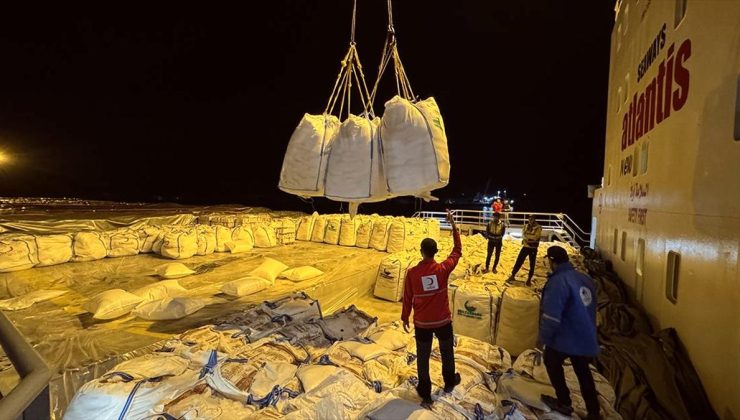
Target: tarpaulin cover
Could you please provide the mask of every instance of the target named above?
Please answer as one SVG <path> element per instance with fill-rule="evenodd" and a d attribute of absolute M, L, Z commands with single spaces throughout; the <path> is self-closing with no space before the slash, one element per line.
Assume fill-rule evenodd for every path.
<path fill-rule="evenodd" d="M 379 262 L 387 254 L 369 249 L 336 246 L 307 242 L 299 242 L 292 245 L 265 249 L 257 249 L 237 255 L 219 253 L 180 260 L 197 273 L 177 280 L 190 296 L 205 299 L 206 307 L 180 320 L 148 321 L 129 315 L 105 322 L 95 320 L 81 306 L 97 293 L 111 289 L 133 290 L 161 281 L 155 274 L 156 268 L 169 261 L 158 256 L 149 254 L 79 263 L 70 263 L 16 272 L 0 274 L 0 299 L 22 296 L 37 290 L 67 290 L 67 294 L 6 314 L 55 371 L 62 376 L 52 386 L 54 405 L 63 408 L 78 386 L 105 370 L 97 365 L 109 366 L 107 361 L 116 360 L 178 333 L 207 323 L 213 318 L 265 300 L 278 298 L 300 289 L 321 300 L 323 309 L 328 313 L 371 295 Z M 284 279 L 278 279 L 274 285 L 254 295 L 236 299 L 219 293 L 222 284 L 244 276 L 262 263 L 265 257 L 270 257 L 292 267 L 311 265 L 323 271 L 323 275 L 297 283 Z M 0 373 L 0 392 L 7 393 L 17 378 L 11 368 Z"/>

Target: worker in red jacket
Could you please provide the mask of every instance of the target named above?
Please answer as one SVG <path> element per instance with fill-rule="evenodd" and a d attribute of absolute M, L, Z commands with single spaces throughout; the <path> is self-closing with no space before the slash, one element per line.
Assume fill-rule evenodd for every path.
<path fill-rule="evenodd" d="M 442 372 L 445 385 L 444 391 L 450 393 L 461 380 L 460 375 L 456 373 L 453 346 L 454 340 L 451 315 L 448 298 L 448 277 L 457 265 L 462 253 L 460 237 L 451 212 L 448 209 L 447 218 L 452 228 L 454 247 L 448 258 L 439 264 L 433 259 L 437 251 L 437 243 L 428 237 L 421 242 L 421 252 L 423 259 L 419 264 L 408 270 L 404 287 L 402 318 L 405 331 L 408 332 L 410 314 L 413 307 L 416 345 L 417 345 L 417 360 L 418 382 L 417 391 L 422 400 L 422 406 L 429 408 L 432 404 L 431 393 L 431 382 L 429 374 L 429 363 L 434 335 L 438 338 L 442 361 Z"/>
<path fill-rule="evenodd" d="M 492 206 L 492 209 L 494 213 L 500 213 L 503 211 L 504 207 L 503 203 L 502 203 L 500 198 L 497 198 L 494 202 Z"/>

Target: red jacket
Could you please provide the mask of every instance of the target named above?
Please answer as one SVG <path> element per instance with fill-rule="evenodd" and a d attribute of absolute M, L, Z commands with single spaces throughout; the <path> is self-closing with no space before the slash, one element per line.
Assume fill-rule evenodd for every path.
<path fill-rule="evenodd" d="M 456 228 L 453 232 L 454 244 L 453 250 L 447 259 L 439 264 L 433 259 L 421 261 L 418 265 L 408 270 L 404 287 L 403 307 L 401 319 L 407 323 L 413 306 L 415 328 L 435 328 L 447 325 L 452 321 L 449 305 L 447 288 L 449 274 L 454 270 L 462 253 L 462 248 L 459 233 Z"/>
<path fill-rule="evenodd" d="M 494 202 L 492 206 L 492 209 L 494 213 L 501 213 L 503 209 L 503 203 L 498 202 Z"/>

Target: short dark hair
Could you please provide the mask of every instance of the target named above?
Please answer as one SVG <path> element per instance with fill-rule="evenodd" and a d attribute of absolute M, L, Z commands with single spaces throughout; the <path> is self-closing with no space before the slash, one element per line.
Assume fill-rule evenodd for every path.
<path fill-rule="evenodd" d="M 566 250 L 559 246 L 552 246 L 547 249 L 547 258 L 556 263 L 559 264 L 569 261 L 569 257 Z"/>
<path fill-rule="evenodd" d="M 436 241 L 430 238 L 426 238 L 421 241 L 421 251 L 425 256 L 432 257 L 436 254 L 438 250 Z"/>
<path fill-rule="evenodd" d="M 499 212 L 495 212 L 493 215 L 494 218 L 500 218 L 501 214 Z"/>

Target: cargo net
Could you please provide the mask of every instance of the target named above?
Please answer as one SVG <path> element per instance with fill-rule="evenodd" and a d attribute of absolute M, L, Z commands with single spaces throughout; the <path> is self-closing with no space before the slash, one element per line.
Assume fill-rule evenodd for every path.
<path fill-rule="evenodd" d="M 457 336 L 455 340 L 456 367 L 462 380 L 452 393 L 442 391 L 441 358 L 438 346 L 433 347 L 430 368 L 435 403 L 429 412 L 419 406 L 420 400 L 416 393 L 416 348 L 413 333 L 405 333 L 398 323 L 378 324 L 376 318 L 352 306 L 324 317 L 319 302 L 299 293 L 214 320 L 211 324 L 187 331 L 164 343 L 153 352 L 121 363 L 100 377 L 85 384 L 77 393 L 64 414 L 64 419 L 87 419 L 93 416 L 102 419 L 157 419 L 370 418 L 406 418 L 421 415 L 444 419 L 502 418 L 513 415 L 534 419 L 553 414 L 539 400 L 539 392 L 554 394 L 548 383 L 538 350 L 526 350 L 513 365 L 511 355 L 501 347 L 468 337 Z M 613 411 L 614 393 L 604 378 L 594 371 L 604 418 L 620 418 Z M 575 412 L 585 415 L 585 408 L 571 368 L 566 366 L 566 376 L 573 393 Z"/>

